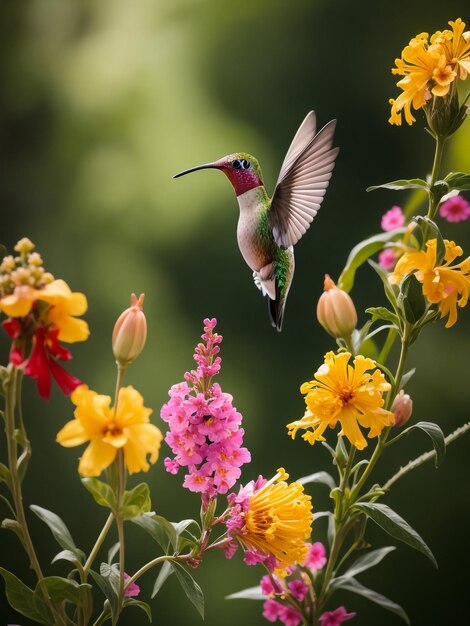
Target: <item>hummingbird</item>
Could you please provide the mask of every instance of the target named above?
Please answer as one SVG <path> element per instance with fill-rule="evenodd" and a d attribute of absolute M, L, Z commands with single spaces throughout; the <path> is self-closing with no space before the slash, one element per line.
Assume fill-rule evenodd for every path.
<path fill-rule="evenodd" d="M 236 194 L 240 211 L 237 229 L 237 238 L 240 251 L 245 261 L 252 271 L 255 284 L 264 296 L 268 296 L 268 309 L 272 326 L 281 332 L 287 295 L 291 286 L 295 265 L 293 248 L 307 230 L 318 211 L 328 186 L 339 149 L 332 146 L 336 120 L 329 121 L 317 134 L 315 111 L 310 111 L 299 128 L 285 156 L 272 197 L 268 196 L 263 181 L 262 171 L 256 158 L 245 152 L 229 154 L 215 161 L 190 168 L 176 174 L 175 178 L 203 169 L 218 169 L 227 176 Z"/>

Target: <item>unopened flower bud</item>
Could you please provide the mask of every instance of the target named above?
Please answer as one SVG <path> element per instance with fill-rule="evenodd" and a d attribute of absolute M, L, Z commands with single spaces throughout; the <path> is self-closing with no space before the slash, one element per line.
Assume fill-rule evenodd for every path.
<path fill-rule="evenodd" d="M 394 414 L 395 418 L 394 426 L 401 427 L 405 425 L 409 419 L 412 413 L 413 403 L 410 395 L 406 394 L 402 388 L 395 398 L 391 410 Z"/>
<path fill-rule="evenodd" d="M 30 252 L 34 249 L 35 246 L 28 237 L 24 237 L 15 245 L 14 250 L 20 253 L 21 254 L 26 254 Z"/>
<path fill-rule="evenodd" d="M 131 306 L 121 314 L 116 323 L 113 331 L 112 342 L 113 352 L 117 363 L 122 367 L 126 367 L 139 356 L 145 345 L 147 333 L 147 325 L 145 316 L 143 309 L 144 293 L 137 299 L 136 294 L 131 294 Z"/>
<path fill-rule="evenodd" d="M 343 338 L 350 337 L 357 324 L 357 313 L 353 302 L 350 296 L 344 291 L 338 288 L 330 277 L 326 273 L 324 283 L 324 291 L 318 302 L 317 309 L 317 319 L 326 331 L 335 338 Z"/>

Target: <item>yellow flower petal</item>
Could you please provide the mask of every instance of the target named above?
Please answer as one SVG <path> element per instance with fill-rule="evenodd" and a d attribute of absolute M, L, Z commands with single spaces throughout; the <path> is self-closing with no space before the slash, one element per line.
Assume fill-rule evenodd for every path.
<path fill-rule="evenodd" d="M 80 460 L 79 467 L 79 473 L 85 476 L 97 476 L 107 467 L 113 462 L 116 456 L 117 452 L 116 448 L 98 439 L 93 439 L 85 450 Z"/>

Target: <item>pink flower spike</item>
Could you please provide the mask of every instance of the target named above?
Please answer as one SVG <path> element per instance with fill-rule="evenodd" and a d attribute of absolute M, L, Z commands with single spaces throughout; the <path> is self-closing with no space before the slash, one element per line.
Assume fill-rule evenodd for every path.
<path fill-rule="evenodd" d="M 321 570 L 327 562 L 326 552 L 324 547 L 321 542 L 314 542 L 310 547 L 304 562 L 304 566 L 312 570 Z"/>
<path fill-rule="evenodd" d="M 329 611 L 325 612 L 320 616 L 319 621 L 321 622 L 321 626 L 340 626 L 340 624 L 353 618 L 357 615 L 355 612 L 351 613 L 347 613 L 345 608 L 342 606 L 333 611 Z"/>
<path fill-rule="evenodd" d="M 440 216 L 450 222 L 458 222 L 467 220 L 470 216 L 470 204 L 464 197 L 460 195 L 451 197 L 441 204 L 439 211 Z"/>
<path fill-rule="evenodd" d="M 382 251 L 378 256 L 379 263 L 381 267 L 388 271 L 392 270 L 395 266 L 397 259 L 395 252 L 391 249 L 387 248 Z"/>
<path fill-rule="evenodd" d="M 270 600 L 265 601 L 263 605 L 263 615 L 267 620 L 271 622 L 275 622 L 279 616 L 279 612 L 284 608 L 282 604 L 274 600 L 268 599 Z"/>
<path fill-rule="evenodd" d="M 381 228 L 385 231 L 390 231 L 401 227 L 405 224 L 406 220 L 401 208 L 398 206 L 394 206 L 382 216 L 381 223 Z"/>
<path fill-rule="evenodd" d="M 136 583 L 132 582 L 126 589 L 124 593 L 125 598 L 126 597 L 135 597 L 139 595 L 140 593 L 140 588 Z M 127 583 L 127 582 L 131 577 L 126 573 L 124 573 L 124 582 Z"/>
<path fill-rule="evenodd" d="M 308 587 L 303 581 L 299 580 L 295 580 L 288 583 L 288 587 L 291 594 L 297 601 L 302 602 L 304 599 L 308 591 Z"/>

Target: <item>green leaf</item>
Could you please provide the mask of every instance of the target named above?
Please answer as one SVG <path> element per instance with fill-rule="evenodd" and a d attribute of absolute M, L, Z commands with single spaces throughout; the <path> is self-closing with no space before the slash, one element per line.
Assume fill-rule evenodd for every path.
<path fill-rule="evenodd" d="M 118 590 L 119 584 L 119 571 L 116 565 L 111 566 L 102 563 L 100 567 L 100 574 L 90 569 L 90 573 L 97 584 L 105 596 L 109 603 L 112 624 L 115 625 L 119 616 Z M 104 569 L 103 566 L 107 566 Z"/>
<path fill-rule="evenodd" d="M 369 551 L 363 555 L 359 556 L 343 575 L 337 579 L 345 577 L 352 577 L 363 571 L 367 570 L 381 562 L 385 556 L 396 549 L 395 546 L 390 546 L 370 551 Z"/>
<path fill-rule="evenodd" d="M 143 514 L 151 510 L 151 503 L 149 487 L 147 483 L 141 483 L 129 491 L 125 491 L 123 498 L 122 513 L 123 519 L 128 520 Z"/>
<path fill-rule="evenodd" d="M 255 586 L 253 587 L 247 588 L 238 592 L 233 593 L 225 597 L 225 599 L 230 600 L 237 599 L 260 600 L 266 600 L 266 596 L 262 592 L 260 586 Z"/>
<path fill-rule="evenodd" d="M 204 620 L 204 598 L 203 593 L 199 585 L 184 567 L 179 562 L 172 562 L 171 565 L 180 583 L 180 584 L 186 595 L 195 607 Z"/>
<path fill-rule="evenodd" d="M 398 311 L 398 303 L 397 299 L 398 289 L 396 286 L 390 284 L 388 278 L 389 274 L 378 264 L 371 260 L 369 260 L 368 263 L 375 271 L 378 275 L 382 281 L 384 287 L 385 295 L 395 311 Z"/>
<path fill-rule="evenodd" d="M 152 599 L 160 590 L 168 578 L 174 571 L 171 565 L 171 561 L 165 561 L 162 566 L 160 570 L 156 580 L 151 594 Z"/>
<path fill-rule="evenodd" d="M 462 172 L 450 172 L 444 179 L 448 186 L 450 190 L 454 189 L 461 190 L 470 190 L 470 175 Z"/>
<path fill-rule="evenodd" d="M 416 368 L 413 368 L 407 372 L 403 375 L 400 383 L 400 387 L 403 389 L 410 380 L 416 371 Z"/>
<path fill-rule="evenodd" d="M 401 179 L 378 185 L 368 187 L 366 190 L 368 192 L 382 188 L 394 190 L 401 190 L 405 189 L 418 188 L 422 189 L 429 190 L 429 184 L 425 180 L 418 178 L 412 179 Z"/>
<path fill-rule="evenodd" d="M 437 568 L 437 563 L 430 549 L 418 533 L 402 518 L 389 507 L 381 503 L 363 502 L 359 502 L 354 505 L 354 509 L 359 510 L 363 512 L 386 532 L 397 540 L 401 541 L 420 552 L 429 558 Z"/>
<path fill-rule="evenodd" d="M 400 294 L 398 300 L 399 303 L 402 307 L 406 318 L 409 323 L 414 324 L 420 320 L 426 309 L 426 303 L 422 289 L 422 284 L 419 282 L 414 274 L 409 274 L 400 282 Z"/>
<path fill-rule="evenodd" d="M 119 552 L 120 544 L 121 543 L 117 542 L 108 550 L 108 564 L 112 564 L 115 555 Z"/>
<path fill-rule="evenodd" d="M 422 232 L 422 238 L 423 243 L 432 239 L 436 239 L 437 241 L 436 259 L 435 266 L 437 266 L 441 264 L 445 256 L 445 246 L 442 235 L 439 228 L 435 222 L 426 216 L 417 215 L 413 219 L 419 226 Z"/>
<path fill-rule="evenodd" d="M 116 498 L 113 491 L 109 485 L 95 478 L 87 477 L 80 480 L 85 487 L 92 495 L 96 503 L 110 509 L 114 512 L 116 511 Z"/>
<path fill-rule="evenodd" d="M 178 536 L 174 527 L 168 520 L 161 516 L 145 514 L 132 519 L 131 521 L 146 530 L 150 535 L 166 552 L 170 542 L 175 550 L 178 542 Z"/>
<path fill-rule="evenodd" d="M 142 601 L 140 601 L 134 598 L 127 598 L 124 602 L 124 607 L 131 606 L 135 606 L 143 610 L 146 614 L 150 623 L 152 623 L 152 615 L 150 606 L 146 603 Z"/>
<path fill-rule="evenodd" d="M 351 290 L 354 284 L 355 274 L 358 268 L 362 265 L 372 256 L 383 249 L 386 243 L 400 238 L 405 232 L 405 228 L 400 228 L 373 236 L 357 244 L 351 251 L 348 257 L 345 268 L 343 270 L 338 281 L 338 287 L 347 292 Z"/>
<path fill-rule="evenodd" d="M 31 505 L 30 509 L 48 526 L 57 542 L 64 550 L 68 550 L 74 553 L 80 560 L 84 558 L 83 552 L 77 548 L 69 531 L 65 524 L 59 516 L 52 512 L 46 509 L 36 505 Z"/>
<path fill-rule="evenodd" d="M 417 429 L 426 433 L 431 439 L 436 454 L 435 463 L 435 468 L 439 467 L 445 456 L 446 450 L 445 437 L 440 427 L 436 424 L 431 422 L 421 421 L 403 430 L 398 437 L 407 436 L 412 431 Z"/>
<path fill-rule="evenodd" d="M 379 306 L 381 307 L 371 307 L 367 308 L 365 312 L 370 314 L 372 317 L 372 322 L 379 320 L 383 320 L 392 322 L 395 326 L 399 327 L 399 320 L 397 315 L 389 310 L 385 307 Z"/>
<path fill-rule="evenodd" d="M 200 534 L 201 530 L 200 527 L 196 520 L 190 519 L 186 519 L 179 522 L 171 523 L 173 526 L 178 537 L 188 528 L 193 525 L 197 528 L 197 529 Z"/>
<path fill-rule="evenodd" d="M 364 586 L 355 579 L 345 577 L 337 587 L 362 596 L 379 605 L 385 609 L 396 614 L 404 620 L 406 624 L 410 624 L 409 618 L 401 606 L 382 595 Z"/>
<path fill-rule="evenodd" d="M 66 601 L 79 606 L 83 606 L 88 598 L 89 591 L 92 587 L 88 584 L 78 584 L 76 581 L 57 576 L 51 576 L 43 579 L 53 603 L 58 605 L 65 601 Z M 41 588 L 39 582 L 34 590 L 37 597 L 41 598 Z"/>
<path fill-rule="evenodd" d="M 0 482 L 5 482 L 11 490 L 11 486 L 10 473 L 9 469 L 2 463 L 0 463 Z"/>
<path fill-rule="evenodd" d="M 28 587 L 13 574 L 3 568 L 0 567 L 0 573 L 5 581 L 6 595 L 9 603 L 11 607 L 26 617 L 31 619 L 38 623 L 48 625 L 52 623 L 52 619 L 45 604 L 40 598 L 36 597 L 34 591 Z"/>
<path fill-rule="evenodd" d="M 51 564 L 56 562 L 60 560 L 63 560 L 71 562 L 76 565 L 81 563 L 80 562 L 80 561 L 75 553 L 69 550 L 64 550 L 56 554 L 54 558 L 52 559 Z"/>
<path fill-rule="evenodd" d="M 10 530 L 15 533 L 23 544 L 24 545 L 23 531 L 20 525 L 17 521 L 13 519 L 6 518 L 2 521 L 1 526 L 2 528 Z"/>
<path fill-rule="evenodd" d="M 314 512 L 313 515 L 313 521 L 317 521 L 319 519 L 332 515 L 332 512 L 330 511 L 320 511 L 318 512 Z"/>
<path fill-rule="evenodd" d="M 330 490 L 335 488 L 336 484 L 332 476 L 328 473 L 324 471 L 319 471 L 306 476 L 300 478 L 295 481 L 303 485 L 313 483 L 317 483 L 324 484 L 330 488 Z"/>

